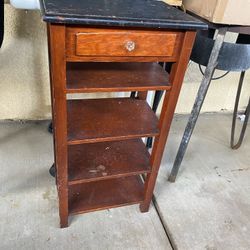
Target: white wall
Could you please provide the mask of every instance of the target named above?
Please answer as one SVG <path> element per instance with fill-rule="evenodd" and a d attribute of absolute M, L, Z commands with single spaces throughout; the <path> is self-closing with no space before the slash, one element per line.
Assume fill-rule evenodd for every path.
<path fill-rule="evenodd" d="M 47 48 L 46 26 L 42 21 L 39 11 L 33 11 L 15 10 L 9 5 L 5 5 L 5 38 L 3 46 L 0 50 L 0 119 L 43 119 L 50 118 L 50 97 Z M 237 73 L 231 73 L 221 80 L 212 82 L 209 92 L 203 107 L 203 112 L 217 112 L 223 110 L 232 111 L 239 74 Z M 201 79 L 201 75 L 196 64 L 191 63 L 187 72 L 178 105 L 176 111 L 178 113 L 186 113 L 190 112 Z M 250 75 L 248 72 L 240 107 L 243 109 L 247 103 L 250 92 Z"/>
<path fill-rule="evenodd" d="M 236 72 L 231 72 L 226 76 L 219 80 L 212 81 L 209 88 L 202 110 L 202 112 L 219 112 L 221 111 L 232 112 L 234 105 L 235 97 L 239 81 L 240 73 Z M 184 82 L 176 110 L 177 113 L 188 113 L 191 111 L 202 77 L 197 64 L 191 62 L 186 73 Z M 242 94 L 239 106 L 241 110 L 245 110 L 247 104 L 249 99 L 250 93 L 250 74 L 249 70 L 246 74 L 244 83 L 242 91 Z M 221 75 L 225 73 L 224 71 L 216 71 L 215 74 L 216 77 Z"/>

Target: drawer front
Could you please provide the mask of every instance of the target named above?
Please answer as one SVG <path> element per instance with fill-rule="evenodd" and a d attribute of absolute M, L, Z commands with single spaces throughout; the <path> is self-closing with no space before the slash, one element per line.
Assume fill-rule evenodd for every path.
<path fill-rule="evenodd" d="M 146 56 L 150 57 L 157 56 L 172 56 L 174 52 L 175 47 L 177 38 L 177 34 L 173 32 L 141 31 L 109 31 L 111 30 L 103 31 L 101 30 L 97 32 L 83 32 L 75 33 L 75 56 L 115 56 L 119 57 L 142 56 Z"/>

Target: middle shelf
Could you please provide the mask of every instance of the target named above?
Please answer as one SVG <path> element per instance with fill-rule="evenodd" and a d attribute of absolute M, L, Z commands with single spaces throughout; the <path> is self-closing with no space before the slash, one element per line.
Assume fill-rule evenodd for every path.
<path fill-rule="evenodd" d="M 153 137 L 159 135 L 158 119 L 146 101 L 132 98 L 107 98 L 103 99 L 92 99 L 68 100 L 67 103 L 68 145 L 69 145 L 107 141 L 124 140 L 135 138 L 148 137 Z"/>
<path fill-rule="evenodd" d="M 117 178 L 147 173 L 151 172 L 150 161 L 150 155 L 142 139 L 132 139 L 132 140 L 108 142 L 103 142 L 78 145 L 70 145 L 68 148 L 68 177 L 69 185 L 73 185 L 81 183 L 91 182 L 106 179 Z"/>

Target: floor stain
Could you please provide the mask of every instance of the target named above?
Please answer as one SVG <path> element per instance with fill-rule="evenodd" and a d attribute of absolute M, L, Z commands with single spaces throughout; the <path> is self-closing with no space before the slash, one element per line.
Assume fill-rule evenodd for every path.
<path fill-rule="evenodd" d="M 247 171 L 250 170 L 250 168 L 240 168 L 238 169 L 234 169 L 230 171 L 233 172 L 238 172 L 239 170 L 239 172 L 243 171 Z"/>
<path fill-rule="evenodd" d="M 217 250 L 217 248 L 213 246 L 206 245 L 205 248 L 207 250 Z"/>
<path fill-rule="evenodd" d="M 89 170 L 89 173 L 96 174 L 101 174 L 102 176 L 106 176 L 109 174 L 105 171 L 106 169 L 107 168 L 103 165 L 99 165 L 95 168 L 97 169 L 93 169 Z"/>
<path fill-rule="evenodd" d="M 11 204 L 11 208 L 19 208 L 20 207 L 19 203 L 15 202 L 17 201 L 11 200 L 10 199 Z"/>
<path fill-rule="evenodd" d="M 230 219 L 226 220 L 224 222 L 226 228 L 230 231 L 232 230 L 234 226 L 232 220 Z"/>
<path fill-rule="evenodd" d="M 103 171 L 107 168 L 105 166 L 101 165 L 100 164 L 97 168 L 97 170 L 102 171 Z"/>
<path fill-rule="evenodd" d="M 219 167 L 217 166 L 214 167 L 214 168 L 218 177 L 222 177 L 229 183 L 231 183 L 231 180 L 224 176 L 223 177 L 219 171 L 218 172 Z"/>
<path fill-rule="evenodd" d="M 49 189 L 47 191 L 42 194 L 44 200 L 50 200 L 51 199 L 50 195 L 51 197 L 51 193 Z"/>
<path fill-rule="evenodd" d="M 221 175 L 218 171 L 218 168 L 220 167 L 216 166 L 214 168 L 218 177 L 221 177 Z"/>

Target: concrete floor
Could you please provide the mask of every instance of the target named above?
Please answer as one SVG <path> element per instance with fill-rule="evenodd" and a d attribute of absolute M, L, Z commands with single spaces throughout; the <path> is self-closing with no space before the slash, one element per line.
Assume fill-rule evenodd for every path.
<path fill-rule="evenodd" d="M 231 122 L 231 117 L 223 114 L 202 115 L 195 131 L 176 183 L 171 185 L 167 180 L 186 121 L 186 116 L 176 116 L 173 123 L 156 188 L 156 206 L 161 216 L 160 219 L 153 205 L 149 213 L 141 214 L 137 206 L 126 207 L 91 213 L 74 217 L 69 228 L 59 229 L 57 197 L 54 179 L 48 175 L 48 170 L 53 160 L 52 136 L 47 133 L 47 122 L 22 123 L 4 122 L 0 124 L 0 249 L 33 249 L 167 249 L 204 249 L 208 250 L 223 249 L 250 249 L 250 195 L 250 130 L 248 126 L 244 144 L 239 150 L 233 151 L 228 147 Z"/>
<path fill-rule="evenodd" d="M 65 250 L 74 249 L 159 249 L 172 249 L 155 209 L 151 209 L 149 213 L 140 214 L 138 206 L 132 206 L 85 214 L 81 216 L 74 216 L 69 228 L 63 229 L 59 229 L 58 207 L 57 196 L 54 179 L 49 175 L 48 171 L 53 161 L 53 150 L 52 137 L 47 131 L 48 122 L 22 124 L 18 123 L 4 123 L 0 124 L 0 167 L 1 165 L 0 178 L 0 250 L 28 250 L 61 249 Z"/>
<path fill-rule="evenodd" d="M 211 114 L 201 116 L 198 122 L 177 179 L 174 184 L 168 182 L 167 179 L 175 157 L 186 123 L 186 117 L 175 117 L 175 118 L 166 148 L 155 193 L 158 207 L 163 220 L 171 238 L 172 243 L 178 250 L 198 250 L 202 249 L 211 250 L 250 250 L 250 132 L 250 125 L 247 129 L 245 139 L 241 148 L 234 151 L 229 146 L 232 115 Z M 237 125 L 243 125 L 239 121 Z"/>

